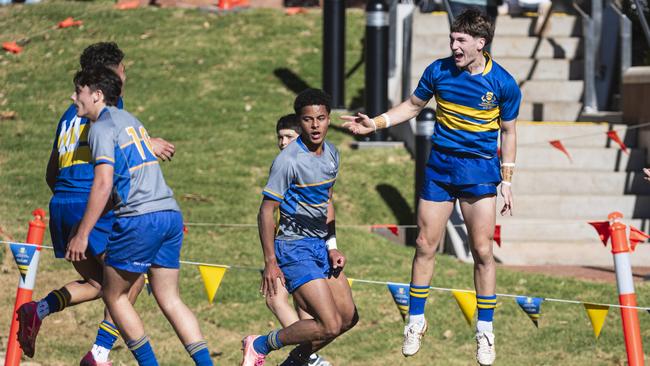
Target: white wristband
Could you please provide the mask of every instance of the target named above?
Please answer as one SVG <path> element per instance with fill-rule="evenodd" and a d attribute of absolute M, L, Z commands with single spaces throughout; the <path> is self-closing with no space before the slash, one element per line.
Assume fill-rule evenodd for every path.
<path fill-rule="evenodd" d="M 386 127 L 384 128 L 388 128 L 392 125 L 391 120 L 388 114 L 386 113 L 384 113 L 380 116 L 383 116 L 386 122 Z"/>
<path fill-rule="evenodd" d="M 501 184 L 509 186 L 512 186 L 512 183 L 511 182 L 503 181 L 502 180 Z"/>
<path fill-rule="evenodd" d="M 330 250 L 337 249 L 337 245 L 336 238 L 337 237 L 333 236 L 329 238 L 328 238 L 326 242 L 326 245 L 329 251 Z"/>
<path fill-rule="evenodd" d="M 515 163 L 502 163 L 501 166 L 504 167 L 515 167 Z"/>

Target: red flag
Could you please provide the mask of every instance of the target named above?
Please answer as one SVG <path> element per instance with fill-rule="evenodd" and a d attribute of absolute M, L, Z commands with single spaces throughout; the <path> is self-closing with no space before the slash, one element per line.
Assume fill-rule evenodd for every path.
<path fill-rule="evenodd" d="M 572 159 L 569 153 L 564 146 L 560 140 L 551 140 L 553 141 L 549 141 L 550 145 L 559 150 L 563 152 L 569 159 L 572 164 Z"/>
<path fill-rule="evenodd" d="M 397 237 L 399 233 L 399 229 L 398 225 L 392 224 L 378 224 L 376 225 L 372 225 L 371 228 L 371 232 L 373 229 L 384 228 L 388 230 Z"/>
<path fill-rule="evenodd" d="M 644 232 L 630 225 L 630 233 L 629 237 L 630 245 L 633 252 L 635 248 L 639 243 L 646 241 L 650 236 Z"/>
<path fill-rule="evenodd" d="M 608 138 L 612 140 L 618 144 L 621 150 L 627 154 L 629 154 L 627 147 L 624 143 L 620 138 L 616 130 L 611 130 L 607 132 L 607 134 Z"/>
<path fill-rule="evenodd" d="M 69 17 L 58 23 L 58 28 L 65 28 L 75 26 L 79 26 L 83 24 L 84 23 L 80 20 L 75 20 L 71 17 Z"/>
<path fill-rule="evenodd" d="M 7 51 L 16 54 L 20 54 L 18 53 L 22 52 L 23 48 L 19 46 L 16 42 L 4 42 L 2 45 L 3 49 Z"/>
<path fill-rule="evenodd" d="M 607 221 L 601 221 L 599 222 L 589 222 L 589 224 L 593 226 L 596 230 L 598 234 L 600 239 L 603 243 L 604 246 L 606 246 L 610 236 L 610 223 Z"/>
<path fill-rule="evenodd" d="M 500 248 L 501 246 L 501 225 L 495 225 L 495 229 L 493 238 L 496 243 Z"/>

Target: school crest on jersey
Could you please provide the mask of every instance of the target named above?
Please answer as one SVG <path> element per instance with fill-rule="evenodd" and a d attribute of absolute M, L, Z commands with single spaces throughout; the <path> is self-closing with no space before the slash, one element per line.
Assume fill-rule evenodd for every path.
<path fill-rule="evenodd" d="M 482 103 L 478 104 L 485 109 L 491 109 L 495 107 L 496 105 L 496 100 L 493 92 L 488 91 L 481 97 Z"/>

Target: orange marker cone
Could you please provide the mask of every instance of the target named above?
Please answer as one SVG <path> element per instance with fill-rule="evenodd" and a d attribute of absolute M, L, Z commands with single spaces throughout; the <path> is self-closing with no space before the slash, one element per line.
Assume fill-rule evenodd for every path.
<path fill-rule="evenodd" d="M 66 28 L 75 26 L 79 26 L 83 24 L 83 21 L 79 20 L 75 20 L 71 17 L 69 17 L 58 23 L 58 28 Z"/>
<path fill-rule="evenodd" d="M 3 49 L 9 52 L 16 54 L 18 54 L 22 52 L 23 48 L 16 43 L 17 42 L 4 42 L 2 45 Z"/>

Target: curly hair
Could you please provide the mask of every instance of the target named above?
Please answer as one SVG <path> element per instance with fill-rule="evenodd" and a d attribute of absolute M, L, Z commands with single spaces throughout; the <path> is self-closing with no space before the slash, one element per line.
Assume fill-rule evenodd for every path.
<path fill-rule="evenodd" d="M 76 73 L 73 80 L 76 89 L 86 86 L 92 91 L 101 90 L 104 96 L 104 101 L 107 106 L 116 106 L 122 89 L 122 81 L 118 75 L 112 70 L 104 66 L 96 66 L 83 69 Z"/>
<path fill-rule="evenodd" d="M 331 97 L 326 93 L 319 89 L 315 89 L 311 88 L 304 90 L 297 95 L 294 104 L 294 111 L 299 116 L 302 110 L 306 106 L 310 106 L 314 105 L 318 106 L 323 105 L 329 114 L 331 111 Z"/>
<path fill-rule="evenodd" d="M 476 38 L 484 38 L 486 42 L 486 45 L 490 44 L 494 35 L 494 26 L 486 15 L 481 12 L 478 8 L 470 7 L 457 16 L 450 28 L 451 32 L 464 33 Z"/>
<path fill-rule="evenodd" d="M 90 68 L 98 66 L 111 67 L 117 67 L 122 61 L 124 57 L 124 53 L 119 48 L 115 42 L 100 42 L 91 45 L 84 49 L 80 57 L 80 65 L 82 69 Z"/>

